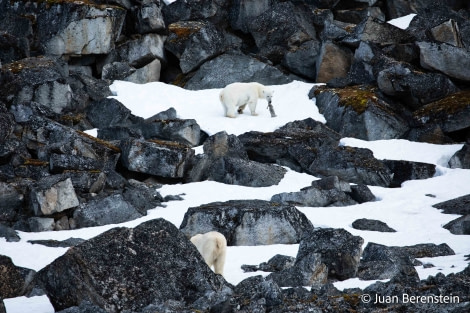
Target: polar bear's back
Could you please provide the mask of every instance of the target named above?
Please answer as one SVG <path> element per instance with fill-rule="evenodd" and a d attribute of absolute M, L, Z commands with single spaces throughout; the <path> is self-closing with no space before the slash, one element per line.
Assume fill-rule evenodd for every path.
<path fill-rule="evenodd" d="M 228 85 L 223 89 L 222 90 L 220 94 L 224 96 L 225 97 L 233 98 L 237 98 L 241 95 L 246 95 L 249 97 L 256 97 L 256 99 L 259 95 L 259 92 L 264 86 L 259 83 L 255 82 L 236 82 Z"/>

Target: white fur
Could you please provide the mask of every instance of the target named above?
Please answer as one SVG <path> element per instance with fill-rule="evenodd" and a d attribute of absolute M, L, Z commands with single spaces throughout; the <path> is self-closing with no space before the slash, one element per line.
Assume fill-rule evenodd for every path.
<path fill-rule="evenodd" d="M 248 83 L 242 83 L 238 82 L 227 85 L 219 94 L 219 98 L 224 108 L 225 116 L 235 118 L 236 116 L 236 111 L 241 114 L 247 105 L 249 106 L 252 115 L 257 115 L 256 108 L 258 99 L 266 99 L 269 105 L 272 101 L 273 91 L 267 87 L 259 83 L 254 82 Z"/>
<path fill-rule="evenodd" d="M 226 251 L 227 244 L 226 239 L 223 234 L 215 231 L 211 231 L 204 234 L 196 234 L 195 236 L 191 237 L 190 241 L 194 244 L 199 252 L 203 257 L 205 261 L 210 268 L 214 266 L 214 273 L 223 275 L 224 267 L 225 263 Z"/>

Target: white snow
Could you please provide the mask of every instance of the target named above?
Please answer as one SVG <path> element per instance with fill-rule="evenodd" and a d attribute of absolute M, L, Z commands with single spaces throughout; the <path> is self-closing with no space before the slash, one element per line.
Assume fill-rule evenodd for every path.
<path fill-rule="evenodd" d="M 459 216 L 442 214 L 431 205 L 470 193 L 470 170 L 447 168 L 448 159 L 463 145 L 440 145 L 412 142 L 405 140 L 382 140 L 368 142 L 352 138 L 342 138 L 340 145 L 371 148 L 376 158 L 425 162 L 436 164 L 438 169 L 436 176 L 432 178 L 405 182 L 402 187 L 393 189 L 370 186 L 378 201 L 345 207 L 309 207 L 299 208 L 312 222 L 315 227 L 326 227 L 343 228 L 355 235 L 361 236 L 365 240 L 364 247 L 369 242 L 398 246 L 411 245 L 421 243 L 446 243 L 456 252 L 455 256 L 422 259 L 426 263 L 432 263 L 437 266 L 426 269 L 416 267 L 422 279 L 440 272 L 446 274 L 463 270 L 467 264 L 463 255 L 470 253 L 469 236 L 458 236 L 452 234 L 441 226 Z M 253 130 L 266 132 L 272 131 L 290 121 L 304 119 L 309 117 L 325 123 L 324 117 L 319 113 L 314 101 L 308 99 L 307 95 L 313 84 L 298 82 L 271 87 L 274 91 L 273 104 L 278 117 L 271 118 L 264 99 L 259 101 L 257 112 L 259 116 L 252 116 L 247 112 L 234 119 L 224 117 L 222 107 L 218 99 L 219 89 L 192 91 L 161 83 L 138 85 L 117 80 L 111 87 L 115 97 L 136 115 L 146 118 L 174 106 L 180 118 L 194 118 L 207 133 L 212 134 L 223 130 L 236 135 Z M 162 217 L 179 227 L 187 208 L 211 202 L 235 199 L 257 199 L 268 200 L 276 193 L 294 191 L 309 185 L 316 177 L 289 170 L 278 186 L 258 188 L 228 185 L 210 181 L 186 184 L 165 185 L 159 191 L 163 196 L 182 194 L 184 200 L 168 202 L 166 207 L 158 207 L 149 211 L 147 216 L 118 226 L 133 227 L 145 221 Z M 16 265 L 33 269 L 38 271 L 66 252 L 66 248 L 53 248 L 29 244 L 27 240 L 44 239 L 63 240 L 72 237 L 88 239 L 118 225 L 107 225 L 99 227 L 56 232 L 29 233 L 19 232 L 22 241 L 9 243 L 0 237 L 0 254 L 10 256 Z M 252 275 L 269 274 L 260 272 L 244 273 L 239 266 L 243 264 L 259 264 L 278 254 L 296 256 L 298 245 L 274 245 L 253 247 L 228 247 L 225 275 L 226 280 L 234 285 Z M 52 313 L 53 309 L 46 296 L 27 298 L 22 297 L 4 300 L 8 313 L 21 312 Z M 379 219 L 395 229 L 397 233 L 385 233 L 355 230 L 351 226 L 352 222 L 359 218 Z M 374 282 L 350 279 L 334 284 L 340 289 L 355 287 L 363 288 Z M 196 152 L 202 153 L 201 147 L 196 147 Z M 96 130 L 88 133 L 96 134 Z"/>
<path fill-rule="evenodd" d="M 405 16 L 404 16 L 388 21 L 388 23 L 402 29 L 407 29 L 412 20 L 416 15 L 417 14 L 410 14 Z"/>

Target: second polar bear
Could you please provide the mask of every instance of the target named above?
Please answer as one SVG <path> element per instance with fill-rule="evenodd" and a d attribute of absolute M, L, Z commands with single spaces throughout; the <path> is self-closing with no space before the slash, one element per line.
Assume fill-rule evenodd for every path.
<path fill-rule="evenodd" d="M 224 235 L 220 233 L 215 231 L 211 231 L 204 234 L 197 234 L 189 239 L 196 247 L 199 252 L 203 257 L 206 263 L 210 268 L 214 267 L 214 272 L 217 274 L 223 275 L 224 268 L 226 255 L 226 250 L 227 244 L 226 239 Z"/>
<path fill-rule="evenodd" d="M 256 108 L 258 99 L 266 99 L 269 105 L 271 105 L 273 95 L 273 91 L 269 88 L 259 83 L 255 82 L 245 83 L 238 82 L 227 85 L 220 93 L 219 98 L 225 110 L 225 116 L 235 118 L 236 116 L 236 111 L 241 114 L 247 105 L 251 111 L 251 115 L 256 115 Z"/>

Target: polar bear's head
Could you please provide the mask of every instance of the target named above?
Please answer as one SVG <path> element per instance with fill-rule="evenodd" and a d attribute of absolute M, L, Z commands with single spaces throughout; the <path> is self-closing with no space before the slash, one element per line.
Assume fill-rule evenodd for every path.
<path fill-rule="evenodd" d="M 263 97 L 264 98 L 267 100 L 268 104 L 271 104 L 273 95 L 273 91 L 270 89 L 265 87 L 262 91 Z"/>

